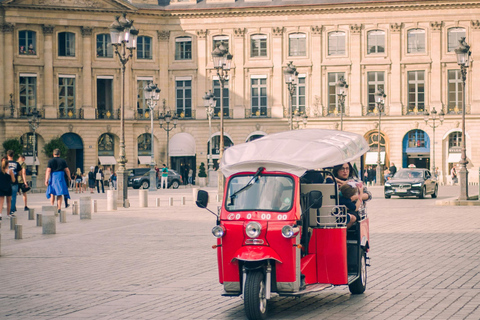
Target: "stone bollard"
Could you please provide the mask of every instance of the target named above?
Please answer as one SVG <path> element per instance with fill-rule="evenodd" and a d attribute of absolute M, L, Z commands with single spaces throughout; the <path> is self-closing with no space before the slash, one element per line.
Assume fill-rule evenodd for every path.
<path fill-rule="evenodd" d="M 195 203 L 197 199 L 198 189 L 199 188 L 194 188 L 192 189 L 193 197 L 193 202 Z"/>
<path fill-rule="evenodd" d="M 91 211 L 92 213 L 96 213 L 97 211 L 97 200 L 92 200 L 91 204 L 92 208 L 91 206 Z"/>
<path fill-rule="evenodd" d="M 216 202 L 221 202 L 222 200 L 220 195 L 218 193 L 216 196 Z"/>
<path fill-rule="evenodd" d="M 112 211 L 117 210 L 117 205 L 116 198 L 117 198 L 115 190 L 107 190 L 107 211 Z"/>
<path fill-rule="evenodd" d="M 72 210 L 72 215 L 78 215 L 79 213 L 79 204 L 78 200 L 74 200 L 76 201 L 73 201 Z"/>
<path fill-rule="evenodd" d="M 92 206 L 91 201 L 91 197 L 87 196 L 85 197 L 81 197 L 79 202 L 80 206 L 79 207 L 80 219 L 91 219 L 91 212 Z"/>
<path fill-rule="evenodd" d="M 10 220 L 10 230 L 15 230 L 15 226 L 17 222 L 17 217 L 11 217 Z"/>
<path fill-rule="evenodd" d="M 47 213 L 51 213 L 55 215 L 58 215 L 58 210 L 56 206 L 42 206 L 42 212 L 43 214 Z"/>
<path fill-rule="evenodd" d="M 16 224 L 14 228 L 15 230 L 15 239 L 23 239 L 23 229 L 22 225 L 20 225 Z"/>
<path fill-rule="evenodd" d="M 169 201 L 169 206 L 173 206 L 173 197 L 169 197 L 168 203 Z"/>
<path fill-rule="evenodd" d="M 156 198 L 156 207 L 160 207 L 160 198 Z"/>
<path fill-rule="evenodd" d="M 60 223 L 64 223 L 68 222 L 66 220 L 66 212 L 65 210 L 61 210 L 59 217 L 59 221 Z"/>
<path fill-rule="evenodd" d="M 48 214 L 48 212 L 43 212 L 42 215 L 42 225 L 43 231 L 42 229 L 42 234 L 56 234 L 56 216 L 54 215 Z"/>
<path fill-rule="evenodd" d="M 186 204 L 186 197 L 184 196 L 182 196 L 181 200 L 181 204 L 184 205 Z"/>
<path fill-rule="evenodd" d="M 148 207 L 148 190 L 139 190 L 139 207 Z"/>
<path fill-rule="evenodd" d="M 36 226 L 42 226 L 42 214 L 36 214 L 36 218 L 37 218 L 36 222 Z"/>
<path fill-rule="evenodd" d="M 29 208 L 28 213 L 28 220 L 34 220 L 35 218 L 35 209 L 31 208 Z"/>

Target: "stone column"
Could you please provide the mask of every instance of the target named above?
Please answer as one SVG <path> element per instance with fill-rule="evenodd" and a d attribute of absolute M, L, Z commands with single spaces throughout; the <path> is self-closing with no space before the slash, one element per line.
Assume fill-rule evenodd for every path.
<path fill-rule="evenodd" d="M 308 114 L 309 117 L 314 116 L 321 116 L 323 108 L 321 101 L 323 84 L 322 81 L 322 76 L 321 65 L 323 61 L 322 58 L 322 34 L 323 26 L 312 26 L 311 31 L 312 39 L 310 52 L 312 52 L 312 63 L 313 61 L 312 75 L 308 87 L 310 88 L 311 92 L 310 96 L 312 100 L 306 103 L 310 104 L 310 114 Z"/>
<path fill-rule="evenodd" d="M 81 28 L 83 39 L 83 48 L 82 52 L 83 56 L 83 69 L 82 98 L 83 102 L 82 106 L 85 119 L 95 119 L 95 109 L 92 102 L 92 97 L 94 96 L 92 90 L 92 32 L 93 28 L 89 27 L 83 27 Z"/>
<path fill-rule="evenodd" d="M 14 25 L 9 23 L 5 23 L 2 27 L 3 35 L 4 40 L 2 44 L 3 48 L 3 72 L 0 73 L 1 74 L 0 78 L 2 78 L 3 86 L 3 94 L 0 94 L 1 97 L 3 97 L 3 101 L 1 103 L 5 106 L 9 106 L 10 94 L 15 94 L 14 97 L 19 96 L 14 93 L 14 67 L 13 69 L 14 61 L 14 56 L 13 37 Z"/>
<path fill-rule="evenodd" d="M 402 45 L 401 40 L 401 32 L 403 24 L 393 23 L 395 24 L 390 24 L 390 56 L 391 60 L 390 79 L 386 80 L 389 85 L 389 89 L 385 88 L 385 92 L 391 96 L 386 100 L 390 102 L 386 106 L 386 114 L 393 116 L 402 114 L 401 92 L 402 84 L 401 86 L 402 81 L 400 64 L 401 56 Z"/>
<path fill-rule="evenodd" d="M 53 39 L 54 25 L 43 25 L 44 41 L 44 51 L 43 55 L 44 63 L 44 101 L 43 106 L 45 113 L 45 118 L 57 118 L 57 113 L 54 104 L 53 87 L 54 89 L 53 64 Z"/>
<path fill-rule="evenodd" d="M 361 116 L 362 114 L 362 91 L 362 82 L 361 65 L 361 32 L 363 25 L 359 25 L 355 24 L 350 26 L 351 36 L 350 40 L 351 42 L 351 73 L 349 78 L 346 74 L 346 79 L 349 86 L 345 103 L 345 114 L 352 116 Z"/>
<path fill-rule="evenodd" d="M 162 91 L 168 106 L 168 92 L 170 92 L 169 83 L 169 75 L 168 71 L 169 61 L 169 45 L 170 31 L 166 30 L 157 31 L 157 35 L 159 46 L 159 66 L 160 66 L 158 86 Z M 161 107 L 159 102 L 158 107 L 160 111 Z"/>
<path fill-rule="evenodd" d="M 245 118 L 245 109 L 250 107 L 246 105 L 245 96 L 245 73 L 244 66 L 245 62 L 244 49 L 246 45 L 245 42 L 245 28 L 238 28 L 234 30 L 234 50 L 233 54 L 235 63 L 235 82 L 230 84 L 230 90 L 232 90 L 230 96 L 231 102 L 230 102 L 234 109 L 233 116 L 235 118 Z"/>
<path fill-rule="evenodd" d="M 197 109 L 196 111 L 197 119 L 199 119 L 198 114 L 205 115 L 201 117 L 202 119 L 207 118 L 205 113 L 205 109 L 203 106 L 203 99 L 202 99 L 205 94 L 205 92 L 212 89 L 212 84 L 208 77 L 206 65 L 208 64 L 207 56 L 208 58 L 208 50 L 206 38 L 208 33 L 207 30 L 197 30 L 197 62 L 198 68 L 197 77 L 198 81 L 194 82 L 197 84 L 197 90 L 195 95 L 196 97 L 193 107 Z"/>
<path fill-rule="evenodd" d="M 441 56 L 442 48 L 442 35 L 441 31 L 443 26 L 443 22 L 430 22 L 431 30 L 431 41 L 430 56 L 432 61 L 431 66 L 430 77 L 425 80 L 429 80 L 430 86 L 430 90 L 428 100 L 425 101 L 426 106 L 429 106 L 429 111 L 434 108 L 439 112 L 443 109 L 442 100 L 443 93 L 442 92 L 442 69 L 441 62 L 442 54 Z M 445 89 L 446 91 L 448 87 L 448 83 Z"/>
<path fill-rule="evenodd" d="M 283 55 L 283 41 L 284 27 L 274 27 L 272 30 L 272 50 L 271 50 L 273 66 L 273 76 L 270 80 L 271 87 L 271 91 L 269 95 L 273 101 L 269 104 L 272 109 L 271 114 L 272 118 L 284 118 L 284 110 L 288 110 L 289 106 L 289 94 L 286 89 L 286 84 L 284 83 L 283 70 L 283 63 L 282 59 Z M 283 97 L 288 97 L 284 102 Z"/>
<path fill-rule="evenodd" d="M 466 91 L 471 93 L 471 114 L 476 114 L 480 113 L 480 90 L 471 90 L 473 88 L 471 84 L 476 84 L 480 83 L 480 69 L 478 65 L 473 68 L 469 68 L 470 77 L 468 80 L 470 89 Z M 468 42 L 470 45 L 480 43 L 480 20 L 471 21 L 472 28 L 471 33 L 471 38 Z M 473 61 L 480 61 L 480 50 L 475 46 L 476 50 L 472 50 L 472 57 L 471 57 Z"/>

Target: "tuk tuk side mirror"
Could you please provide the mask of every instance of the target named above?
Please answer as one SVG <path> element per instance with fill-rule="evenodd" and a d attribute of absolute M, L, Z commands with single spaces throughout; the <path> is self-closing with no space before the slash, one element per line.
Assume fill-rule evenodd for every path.
<path fill-rule="evenodd" d="M 208 192 L 207 192 L 203 190 L 199 190 L 197 194 L 197 198 L 196 205 L 201 208 L 206 208 L 208 204 L 209 197 Z"/>
<path fill-rule="evenodd" d="M 317 190 L 313 190 L 308 193 L 308 205 L 310 208 L 317 209 L 322 207 L 323 197 L 322 192 Z"/>

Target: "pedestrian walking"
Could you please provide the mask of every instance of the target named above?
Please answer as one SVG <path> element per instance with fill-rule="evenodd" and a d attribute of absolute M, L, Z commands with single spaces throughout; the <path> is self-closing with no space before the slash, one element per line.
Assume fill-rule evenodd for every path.
<path fill-rule="evenodd" d="M 25 158 L 24 155 L 20 155 L 17 160 L 17 161 L 20 165 L 22 168 L 22 172 L 18 177 L 19 192 L 21 192 L 24 202 L 24 210 L 27 211 L 29 210 L 27 203 L 28 200 L 27 193 L 31 188 L 28 184 L 26 176 L 26 172 L 27 166 L 25 162 Z"/>
<path fill-rule="evenodd" d="M 87 191 L 87 183 L 88 177 L 87 173 L 83 173 L 82 178 L 82 193 Z"/>
<path fill-rule="evenodd" d="M 161 188 L 165 188 L 166 189 L 168 186 L 168 169 L 166 165 L 164 164 L 163 163 L 163 168 L 161 170 Z M 165 187 L 164 186 L 165 184 Z"/>
<path fill-rule="evenodd" d="M 94 167 L 92 165 L 88 174 L 88 183 L 90 191 L 90 193 L 94 193 L 95 185 L 96 182 L 95 177 Z"/>
<path fill-rule="evenodd" d="M 370 168 L 368 170 L 368 179 L 370 183 L 370 185 L 374 185 L 372 184 L 376 183 L 376 171 L 371 165 Z"/>
<path fill-rule="evenodd" d="M 95 168 L 95 177 L 96 183 L 97 193 L 100 193 L 100 186 L 101 184 L 102 193 L 104 193 L 104 185 L 103 180 L 104 178 L 102 169 L 97 166 Z"/>
<path fill-rule="evenodd" d="M 193 170 L 190 168 L 188 172 L 188 184 L 191 185 L 193 184 Z"/>
<path fill-rule="evenodd" d="M 75 176 L 75 193 L 79 193 L 83 192 L 82 189 L 82 173 L 80 168 L 77 168 Z"/>
<path fill-rule="evenodd" d="M 452 184 L 453 185 L 457 184 L 458 182 L 457 172 L 455 166 L 453 166 L 451 170 L 451 174 Z"/>
<path fill-rule="evenodd" d="M 13 216 L 10 214 L 11 210 L 12 186 L 12 184 L 15 180 L 15 178 L 12 170 L 9 169 L 9 162 L 7 157 L 3 157 L 1 161 L 0 176 L 0 221 L 2 218 L 2 212 L 4 200 L 6 197 L 7 207 L 7 216 L 9 217 Z"/>
<path fill-rule="evenodd" d="M 22 174 L 22 168 L 18 162 L 14 160 L 14 151 L 12 150 L 8 150 L 7 152 L 8 164 L 9 169 L 13 172 L 15 179 L 15 180 L 12 184 L 11 207 L 10 212 L 7 214 L 12 214 L 16 212 L 16 200 L 19 186 L 18 183 L 18 176 Z"/>
<path fill-rule="evenodd" d="M 48 161 L 45 177 L 45 185 L 47 186 L 46 197 L 51 200 L 51 205 L 54 206 L 56 196 L 58 213 L 60 213 L 63 198 L 70 198 L 68 187 L 66 179 L 70 179 L 70 171 L 65 160 L 60 157 L 60 150 L 56 148 L 53 152 L 53 158 Z"/>
<path fill-rule="evenodd" d="M 112 172 L 110 178 L 111 183 L 114 190 L 118 189 L 117 188 L 117 176 L 116 172 L 112 170 Z"/>

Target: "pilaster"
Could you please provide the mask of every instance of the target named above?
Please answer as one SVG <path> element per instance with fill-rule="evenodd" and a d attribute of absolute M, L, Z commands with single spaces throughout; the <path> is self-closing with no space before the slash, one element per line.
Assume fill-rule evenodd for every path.
<path fill-rule="evenodd" d="M 385 109 L 389 112 L 386 114 L 393 116 L 397 116 L 402 114 L 401 92 L 402 84 L 401 70 L 400 66 L 402 45 L 401 40 L 401 32 L 403 28 L 403 23 L 395 23 L 390 25 L 390 54 L 391 64 L 390 75 L 390 79 L 388 79 L 388 86 L 389 88 L 387 92 L 390 96 L 388 100 L 390 105 Z"/>
<path fill-rule="evenodd" d="M 233 118 L 244 118 L 245 116 L 246 103 L 243 97 L 247 96 L 245 90 L 245 71 L 244 66 L 245 62 L 244 49 L 246 45 L 245 42 L 245 28 L 238 28 L 234 30 L 234 49 L 233 58 L 235 62 L 235 81 L 232 85 L 232 92 L 230 95 L 231 99 L 231 103 L 234 107 L 234 111 Z"/>
<path fill-rule="evenodd" d="M 311 33 L 312 37 L 311 44 L 311 49 L 313 65 L 311 78 L 309 84 L 309 88 L 311 88 L 311 99 L 313 100 L 308 103 L 314 108 L 310 108 L 310 114 L 308 114 L 309 117 L 321 114 L 322 109 L 322 105 L 316 105 L 316 100 L 321 101 L 320 97 L 322 96 L 321 92 L 323 84 L 322 81 L 321 65 L 323 61 L 322 60 L 322 36 L 323 26 L 311 26 Z M 311 109 L 316 108 L 315 111 Z"/>
<path fill-rule="evenodd" d="M 362 116 L 362 105 L 361 100 L 362 96 L 361 87 L 362 89 L 361 64 L 361 34 L 363 27 L 362 23 L 361 25 L 356 24 L 350 26 L 350 43 L 351 71 L 350 78 L 346 74 L 346 81 L 350 84 L 348 94 L 345 102 L 346 114 L 350 116 Z"/>
<path fill-rule="evenodd" d="M 442 41 L 442 32 L 443 22 L 430 22 L 431 30 L 431 39 L 430 44 L 431 46 L 430 51 L 431 55 L 430 56 L 432 60 L 431 67 L 430 80 L 429 109 L 435 108 L 438 112 L 443 109 L 442 100 L 442 96 L 444 96 L 442 92 L 442 76 L 441 55 L 442 49 L 441 45 Z"/>
<path fill-rule="evenodd" d="M 478 63 L 480 60 L 480 50 L 476 49 L 477 50 L 472 50 L 472 59 L 473 61 L 472 66 L 469 71 L 471 74 L 470 83 L 475 84 L 480 83 L 480 66 Z M 471 94 L 471 114 L 480 114 L 480 90 L 470 90 Z M 480 20 L 471 21 L 472 28 L 471 33 L 472 39 L 469 41 L 470 45 L 480 43 Z M 470 91 L 466 91 L 467 93 Z"/>
<path fill-rule="evenodd" d="M 158 83 L 159 88 L 163 91 L 162 97 L 163 97 L 160 101 L 165 98 L 168 104 L 168 99 L 170 90 L 169 85 L 169 75 L 168 71 L 169 67 L 169 55 L 170 57 L 169 49 L 169 45 L 170 31 L 166 30 L 157 30 L 158 48 L 159 46 L 158 55 L 159 59 L 158 64 L 160 67 Z"/>
<path fill-rule="evenodd" d="M 282 118 L 284 109 L 282 103 L 282 97 L 286 97 L 285 92 L 286 87 L 283 80 L 283 75 L 282 68 L 283 70 L 282 62 L 283 52 L 282 54 L 283 43 L 283 39 L 284 27 L 273 27 L 272 30 L 272 48 L 271 50 L 273 66 L 273 76 L 271 80 L 272 88 L 271 94 L 272 100 L 272 110 L 271 114 L 272 118 Z M 288 99 L 284 101 L 288 108 Z M 282 95 L 276 94 L 282 92 Z"/>
<path fill-rule="evenodd" d="M 3 95 L 1 95 L 3 98 L 2 104 L 6 107 L 9 103 L 10 98 L 9 94 L 14 93 L 14 71 L 13 67 L 14 63 L 13 52 L 14 52 L 13 43 L 13 37 L 14 25 L 10 23 L 6 23 L 2 25 L 3 45 L 3 71 L 0 77 L 2 78 L 3 86 Z M 19 95 L 14 95 L 15 97 Z"/>
<path fill-rule="evenodd" d="M 197 81 L 197 95 L 196 93 L 197 100 L 193 107 L 197 108 L 202 110 L 197 110 L 197 120 L 199 114 L 206 116 L 201 118 L 207 118 L 204 108 L 199 106 L 204 106 L 202 96 L 203 98 L 205 94 L 211 87 L 212 83 L 208 77 L 207 71 L 208 57 L 207 37 L 208 31 L 205 29 L 201 30 L 197 30 L 197 50 L 198 54 L 197 58 L 198 64 L 198 79 L 201 81 Z"/>
<path fill-rule="evenodd" d="M 54 87 L 53 68 L 53 39 L 54 25 L 43 25 L 44 43 L 44 51 L 43 55 L 44 61 L 44 101 L 43 107 L 45 111 L 45 117 L 51 119 L 57 117 L 57 113 L 54 106 L 53 87 Z"/>
<path fill-rule="evenodd" d="M 92 33 L 93 29 L 90 27 L 82 27 L 81 30 L 83 38 L 83 48 L 82 52 L 83 62 L 83 76 L 82 91 L 83 91 L 81 104 L 84 111 L 84 119 L 95 119 L 95 109 L 92 103 L 92 97 L 94 96 L 92 92 Z"/>

